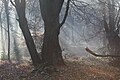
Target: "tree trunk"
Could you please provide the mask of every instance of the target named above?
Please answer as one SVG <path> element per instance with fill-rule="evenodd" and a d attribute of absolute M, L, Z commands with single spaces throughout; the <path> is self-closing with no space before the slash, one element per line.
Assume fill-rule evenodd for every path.
<path fill-rule="evenodd" d="M 21 55 L 20 57 L 19 47 L 18 49 L 16 38 L 14 34 L 13 34 L 14 46 L 15 47 L 13 47 L 16 59 L 17 63 L 20 63 Z"/>
<path fill-rule="evenodd" d="M 114 54 L 118 55 L 120 52 L 120 47 L 119 49 L 120 45 L 120 37 L 118 36 L 119 35 L 114 32 L 114 31 L 110 31 L 110 33 L 108 33 L 108 43 L 109 41 L 108 49 L 109 47 L 110 54 Z"/>
<path fill-rule="evenodd" d="M 40 64 L 41 62 L 40 58 L 37 52 L 34 42 L 29 30 L 26 18 L 23 18 L 19 19 L 19 24 L 25 39 L 26 44 L 28 49 L 31 56 L 32 62 L 33 60 L 33 65 L 36 66 Z"/>
<path fill-rule="evenodd" d="M 108 14 L 107 15 L 109 15 L 108 20 L 108 24 L 107 21 L 106 17 L 107 17 L 105 11 L 104 14 L 103 18 L 104 22 L 104 26 L 106 34 L 106 37 L 108 41 L 108 48 L 110 55 L 119 55 L 120 53 L 120 48 L 119 50 L 120 44 L 119 29 L 120 28 L 119 21 L 120 23 L 120 18 L 118 17 L 119 11 L 118 12 L 116 15 L 115 12 L 116 14 L 115 9 L 115 5 L 114 0 L 110 0 L 108 3 L 110 4 L 106 7 L 108 7 Z M 118 58 L 114 57 L 116 58 L 112 58 L 114 59 L 109 63 L 115 66 L 116 64 L 116 66 L 120 66 L 119 60 L 120 62 L 120 58 Z"/>
<path fill-rule="evenodd" d="M 59 25 L 59 24 L 58 20 L 53 21 L 55 22 L 46 23 L 45 26 L 45 30 L 43 43 L 42 52 L 42 58 L 43 62 L 45 62 L 51 65 L 63 65 L 64 63 L 63 59 L 62 58 L 62 52 L 61 48 L 59 44 L 59 35 L 60 29 L 58 29 Z"/>
<path fill-rule="evenodd" d="M 64 0 L 51 0 L 53 1 L 45 0 L 39 0 L 40 2 L 41 14 L 44 21 L 45 28 L 44 37 L 42 49 L 42 55 L 41 53 L 42 59 L 43 62 L 48 64 L 51 65 L 63 65 L 64 63 L 62 56 L 62 52 L 61 48 L 59 44 L 59 35 L 60 29 L 59 16 Z"/>
<path fill-rule="evenodd" d="M 26 44 L 29 52 L 34 66 L 36 66 L 40 64 L 41 62 L 41 60 L 38 53 L 37 52 L 34 42 L 28 27 L 28 23 L 26 18 L 25 13 L 26 1 L 24 0 L 15 0 L 15 4 L 13 4 L 12 0 L 11 2 L 15 7 L 19 18 L 18 21 L 21 29 L 24 37 L 25 39 Z"/>
<path fill-rule="evenodd" d="M 108 49 L 111 55 L 112 54 L 119 54 L 120 50 L 119 48 L 120 44 L 120 37 L 117 35 L 119 35 L 119 31 L 120 25 L 119 26 L 120 18 L 117 17 L 119 16 L 115 14 L 115 5 L 114 0 L 112 0 L 108 1 L 109 5 L 107 6 L 108 8 L 108 15 L 107 13 L 108 17 L 108 24 L 107 22 L 105 10 L 104 10 L 103 14 L 104 14 L 103 18 L 104 22 L 104 26 L 106 34 L 106 38 L 108 39 Z M 105 5 L 104 6 L 105 8 Z"/>
<path fill-rule="evenodd" d="M 109 45 L 108 46 L 109 50 L 111 55 L 120 55 L 120 37 L 118 36 L 119 35 L 114 32 L 112 34 L 112 30 L 110 34 L 109 32 L 110 36 L 108 38 Z M 113 60 L 108 64 L 118 67 L 120 67 L 120 57 L 116 58 L 117 57 L 113 57 Z"/>
<path fill-rule="evenodd" d="M 7 29 L 8 33 L 8 58 L 9 62 L 11 62 L 10 57 L 10 31 L 9 27 L 10 29 L 9 24 L 9 12 L 8 5 L 8 1 L 4 0 L 3 0 L 4 2 L 5 10 L 7 21 L 7 25 L 8 31 Z"/>
<path fill-rule="evenodd" d="M 2 55 L 3 55 L 2 59 L 5 59 L 5 47 L 4 44 L 5 46 L 4 42 L 5 44 L 4 39 L 4 33 L 2 25 L 2 19 L 1 15 L 2 13 L 2 9 L 0 12 L 0 25 L 1 29 L 0 27 L 1 31 L 1 41 L 2 51 Z"/>

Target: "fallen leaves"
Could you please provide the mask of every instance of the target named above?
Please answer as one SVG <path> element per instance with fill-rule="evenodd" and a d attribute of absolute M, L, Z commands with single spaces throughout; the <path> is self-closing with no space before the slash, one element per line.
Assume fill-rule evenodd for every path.
<path fill-rule="evenodd" d="M 33 66 L 30 65 L 25 63 L 21 64 L 11 63 L 6 62 L 8 61 L 1 61 L 0 64 L 0 80 L 118 80 L 120 79 L 119 75 L 120 77 L 120 69 L 110 66 L 106 64 L 106 65 L 103 64 L 98 61 L 90 61 L 89 63 L 89 60 L 83 60 L 81 61 L 68 61 L 66 62 L 66 66 L 57 66 L 56 69 L 57 67 L 57 72 L 51 73 L 53 74 L 46 75 L 42 75 L 38 73 L 31 73 L 32 69 L 33 71 Z M 94 63 L 96 64 L 91 64 Z M 90 64 L 87 64 L 88 63 Z"/>

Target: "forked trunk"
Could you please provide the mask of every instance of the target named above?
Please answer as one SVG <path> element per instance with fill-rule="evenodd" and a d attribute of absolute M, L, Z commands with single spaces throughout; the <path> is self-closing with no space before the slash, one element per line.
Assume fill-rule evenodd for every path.
<path fill-rule="evenodd" d="M 42 58 L 43 62 L 44 62 L 50 65 L 63 65 L 64 63 L 62 56 L 62 52 L 61 48 L 59 44 L 59 31 L 60 33 L 59 24 L 59 19 L 57 20 L 53 21 L 55 22 L 45 23 L 45 30 L 43 43 L 42 52 Z"/>
<path fill-rule="evenodd" d="M 59 44 L 59 37 L 60 29 L 59 16 L 64 0 L 51 0 L 53 1 L 47 0 L 39 0 L 40 4 L 42 19 L 43 17 L 45 29 L 43 30 L 45 30 L 44 35 L 44 37 L 42 49 L 42 55 L 41 53 L 43 63 L 47 63 L 49 65 L 63 65 L 64 63 L 62 56 L 62 52 L 61 48 Z"/>

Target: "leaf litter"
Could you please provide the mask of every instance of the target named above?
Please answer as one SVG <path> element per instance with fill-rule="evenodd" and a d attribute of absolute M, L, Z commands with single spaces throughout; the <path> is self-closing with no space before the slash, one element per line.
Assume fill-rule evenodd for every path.
<path fill-rule="evenodd" d="M 87 59 L 81 59 L 79 62 L 79 60 L 77 61 L 65 60 L 66 64 L 65 66 L 56 66 L 57 71 L 51 74 L 47 74 L 33 73 L 32 72 L 34 68 L 31 64 L 27 63 L 18 64 L 15 62 L 9 63 L 6 61 L 0 61 L 0 80 L 120 80 L 120 69 L 116 67 L 111 66 L 98 60 L 95 60 L 91 61 Z"/>

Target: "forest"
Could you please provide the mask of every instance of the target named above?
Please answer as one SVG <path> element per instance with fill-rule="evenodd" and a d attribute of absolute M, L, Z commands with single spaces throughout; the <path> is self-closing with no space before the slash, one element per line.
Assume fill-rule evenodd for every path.
<path fill-rule="evenodd" d="M 120 80 L 120 0 L 0 0 L 0 80 Z"/>

